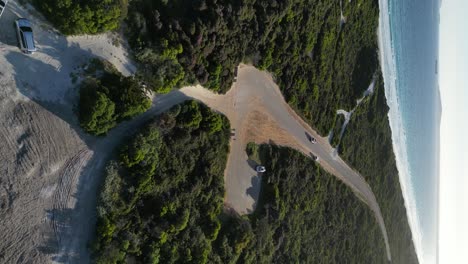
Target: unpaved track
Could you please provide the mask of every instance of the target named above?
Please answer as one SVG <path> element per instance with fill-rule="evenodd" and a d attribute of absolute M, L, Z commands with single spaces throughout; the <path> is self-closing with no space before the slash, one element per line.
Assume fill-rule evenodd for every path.
<path fill-rule="evenodd" d="M 227 116 L 235 130 L 235 136 L 231 141 L 231 149 L 225 174 L 226 186 L 226 204 L 241 214 L 253 211 L 260 189 L 260 178 L 253 169 L 254 165 L 248 163 L 245 148 L 247 142 L 274 143 L 295 148 L 307 154 L 310 150 L 321 158 L 320 164 L 352 188 L 361 199 L 368 204 L 375 214 L 384 236 L 389 256 L 387 236 L 378 205 L 371 190 L 362 178 L 340 159 L 331 155 L 332 151 L 326 138 L 320 138 L 313 130 L 300 120 L 284 101 L 281 94 L 269 75 L 254 68 L 241 65 L 238 81 L 226 95 L 216 95 L 200 87 L 187 87 L 156 98 L 150 110 L 132 121 L 123 123 L 113 130 L 104 138 L 96 138 L 83 134 L 78 128 L 72 109 L 77 93 L 70 81 L 70 74 L 92 56 L 98 56 L 110 60 L 123 74 L 131 74 L 135 69 L 123 48 L 111 46 L 111 37 L 106 35 L 63 38 L 40 18 L 31 15 L 35 10 L 26 10 L 11 0 L 0 25 L 0 137 L 2 144 L 0 150 L 0 232 L 0 263 L 89 263 L 87 244 L 94 231 L 97 190 L 106 162 L 115 148 L 121 141 L 154 116 L 185 100 L 192 98 L 199 100 Z M 15 36 L 11 26 L 16 17 L 27 17 L 36 25 L 34 29 L 39 52 L 31 56 L 26 56 L 18 52 Z M 306 130 L 318 140 L 317 145 L 311 145 L 304 136 Z"/>

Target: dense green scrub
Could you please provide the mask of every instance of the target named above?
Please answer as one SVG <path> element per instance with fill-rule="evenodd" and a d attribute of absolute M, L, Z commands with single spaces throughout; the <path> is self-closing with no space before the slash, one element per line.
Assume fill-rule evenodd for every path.
<path fill-rule="evenodd" d="M 372 188 L 379 204 L 382 212 L 387 230 L 393 261 L 392 263 L 402 263 L 406 264 L 418 262 L 416 256 L 405 208 L 399 178 L 392 146 L 391 132 L 388 120 L 388 107 L 385 100 L 383 81 L 380 72 L 377 80 L 374 94 L 364 100 L 352 116 L 342 140 L 340 147 L 341 156 L 354 168 L 361 173 Z"/>
<path fill-rule="evenodd" d="M 142 87 L 137 80 L 132 77 L 123 77 L 110 63 L 97 59 L 93 59 L 87 70 L 88 77 L 80 86 L 79 115 L 80 125 L 86 132 L 97 135 L 101 135 L 105 134 L 119 122 L 133 117 L 146 111 L 151 106 L 151 101 Z"/>
<path fill-rule="evenodd" d="M 118 157 L 108 165 L 104 184 L 102 188 L 98 209 L 98 222 L 96 239 L 94 249 L 97 263 L 121 263 L 135 260 L 141 263 L 205 263 L 211 251 L 211 245 L 216 238 L 221 225 L 218 217 L 221 213 L 223 202 L 223 173 L 227 158 L 230 129 L 226 118 L 213 112 L 206 107 L 191 101 L 175 107 L 169 112 L 160 116 L 143 128 L 120 148 Z"/>
<path fill-rule="evenodd" d="M 268 168 L 262 179 L 262 191 L 258 209 L 250 218 L 226 215 L 222 211 L 224 191 L 223 173 L 226 163 L 230 131 L 227 119 L 192 101 L 185 103 L 158 117 L 121 146 L 118 157 L 109 163 L 99 201 L 97 233 L 94 246 L 94 258 L 97 263 L 325 263 L 384 263 L 386 258 L 383 239 L 371 212 L 346 186 L 320 168 L 309 158 L 290 149 L 263 145 L 257 148 L 259 153 L 254 155 Z"/>
<path fill-rule="evenodd" d="M 119 27 L 122 20 L 126 15 L 128 5 L 127 0 L 34 0 L 33 2 L 38 8 L 54 25 L 58 29 L 63 33 L 68 35 L 83 34 L 93 34 L 115 29 Z"/>
<path fill-rule="evenodd" d="M 378 2 L 373 0 L 343 1 L 343 11 L 348 21 L 340 27 L 340 1 L 298 0 L 275 1 L 269 0 L 246 0 L 242 1 L 222 0 L 217 1 L 201 0 L 178 0 L 174 1 L 160 0 L 133 0 L 129 8 L 128 22 L 129 28 L 129 40 L 135 51 L 136 58 L 141 64 L 139 75 L 148 82 L 149 86 L 156 91 L 164 92 L 176 86 L 197 82 L 215 91 L 224 92 L 228 90 L 233 80 L 236 66 L 241 62 L 248 62 L 273 74 L 287 101 L 310 123 L 323 135 L 327 134 L 333 125 L 335 112 L 338 108 L 351 109 L 371 80 L 377 64 L 377 45 L 376 34 L 378 18 Z"/>

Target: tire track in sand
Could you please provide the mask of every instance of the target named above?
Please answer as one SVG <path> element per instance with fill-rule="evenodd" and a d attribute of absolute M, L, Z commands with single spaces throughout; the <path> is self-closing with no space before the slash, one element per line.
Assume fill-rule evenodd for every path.
<path fill-rule="evenodd" d="M 66 161 L 59 174 L 60 175 L 58 185 L 54 193 L 51 219 L 50 223 L 57 242 L 59 246 L 61 242 L 61 233 L 70 227 L 66 225 L 71 221 L 66 216 L 65 209 L 74 208 L 70 198 L 73 193 L 73 189 L 76 188 L 76 182 L 83 168 L 88 162 L 92 156 L 93 152 L 88 149 L 82 149 L 73 157 Z"/>

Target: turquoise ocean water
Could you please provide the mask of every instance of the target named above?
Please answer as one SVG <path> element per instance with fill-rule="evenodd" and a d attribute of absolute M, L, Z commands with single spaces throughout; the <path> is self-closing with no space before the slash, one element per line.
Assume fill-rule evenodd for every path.
<path fill-rule="evenodd" d="M 437 199 L 438 193 L 439 147 L 440 99 L 438 88 L 438 56 L 439 0 L 379 0 L 381 10 L 379 32 L 382 70 L 384 75 L 386 97 L 390 108 L 389 119 L 392 130 L 393 147 L 395 151 L 401 184 L 408 216 L 418 257 L 422 263 L 434 263 L 437 252 L 437 222 L 438 206 Z"/>

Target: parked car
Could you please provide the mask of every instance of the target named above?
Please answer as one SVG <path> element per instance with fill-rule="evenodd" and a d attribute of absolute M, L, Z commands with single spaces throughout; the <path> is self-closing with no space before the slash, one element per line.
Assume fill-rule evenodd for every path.
<path fill-rule="evenodd" d="M 8 0 L 0 0 L 0 17 L 1 17 L 3 12 L 6 7 L 6 5 L 8 2 Z"/>
<path fill-rule="evenodd" d="M 319 157 L 315 155 L 311 152 L 310 151 L 310 155 L 314 161 L 319 161 Z"/>
<path fill-rule="evenodd" d="M 261 165 L 257 166 L 256 167 L 256 171 L 262 173 L 266 171 L 265 167 L 263 166 L 259 166 Z"/>
<path fill-rule="evenodd" d="M 36 51 L 33 34 L 32 27 L 30 21 L 24 18 L 20 18 L 15 21 L 15 25 L 17 33 L 17 36 L 19 43 L 20 50 L 27 54 L 31 54 Z"/>

